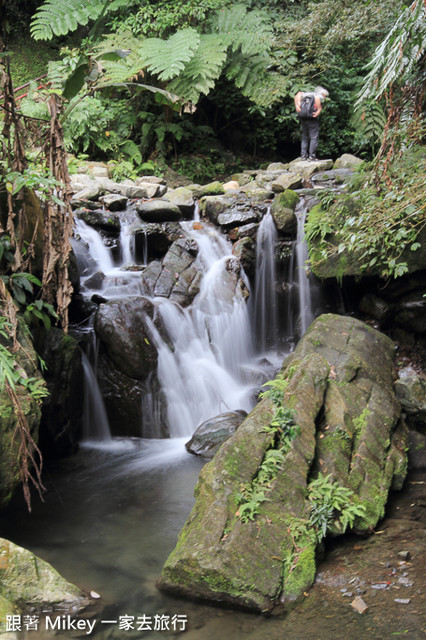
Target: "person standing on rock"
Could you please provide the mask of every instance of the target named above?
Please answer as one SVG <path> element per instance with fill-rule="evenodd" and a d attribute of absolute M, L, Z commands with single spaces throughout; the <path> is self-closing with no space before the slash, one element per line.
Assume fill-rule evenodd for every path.
<path fill-rule="evenodd" d="M 294 97 L 294 101 L 297 114 L 300 120 L 302 137 L 301 146 L 301 160 L 316 160 L 316 154 L 319 138 L 319 116 L 322 110 L 322 104 L 329 94 L 327 90 L 320 86 L 317 86 L 312 93 L 299 91 Z"/>

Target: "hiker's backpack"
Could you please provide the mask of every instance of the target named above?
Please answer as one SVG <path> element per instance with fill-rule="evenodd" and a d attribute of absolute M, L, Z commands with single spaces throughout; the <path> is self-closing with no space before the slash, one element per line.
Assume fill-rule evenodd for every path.
<path fill-rule="evenodd" d="M 298 112 L 298 117 L 307 119 L 312 118 L 315 110 L 315 95 L 312 93 L 307 93 L 302 97 L 300 104 L 300 112 Z"/>

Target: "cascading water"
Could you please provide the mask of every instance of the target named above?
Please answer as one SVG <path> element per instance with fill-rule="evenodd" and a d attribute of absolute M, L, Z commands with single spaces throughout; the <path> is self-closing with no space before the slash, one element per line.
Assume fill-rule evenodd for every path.
<path fill-rule="evenodd" d="M 269 210 L 260 223 L 257 234 L 256 263 L 255 290 L 253 308 L 255 333 L 260 351 L 263 352 L 276 346 L 278 330 L 278 307 L 276 285 L 275 247 L 277 239 L 277 233 L 274 221 Z"/>
<path fill-rule="evenodd" d="M 103 442 L 107 443 L 111 441 L 111 437 L 108 419 L 94 369 L 91 364 L 86 354 L 82 353 L 82 363 L 85 381 L 84 390 L 83 417 L 83 428 L 82 441 L 86 444 Z"/>
<path fill-rule="evenodd" d="M 248 284 L 240 270 L 239 262 L 233 257 L 231 244 L 211 225 L 191 222 L 181 222 L 183 232 L 197 243 L 199 268 L 203 274 L 199 293 L 190 307 L 183 309 L 176 303 L 164 298 L 151 298 L 166 335 L 163 340 L 151 319 L 145 318 L 158 353 L 157 377 L 166 403 L 168 428 L 172 437 L 191 436 L 200 423 L 226 411 L 240 409 L 249 411 L 253 405 L 255 388 L 264 377 L 255 362 L 249 311 L 246 301 Z M 121 267 L 112 265 L 97 244 L 102 241 L 98 233 L 80 222 L 78 228 L 79 235 L 89 246 L 98 270 L 107 269 L 102 287 L 96 290 L 104 298 L 111 299 L 128 295 L 147 295 L 141 284 L 140 273 L 130 273 L 121 269 L 135 258 L 130 252 L 132 245 L 127 238 L 128 230 L 121 231 L 121 248 L 125 237 L 126 251 L 121 251 Z M 149 392 L 141 403 L 145 412 L 153 411 L 159 399 Z M 149 415 L 143 423 L 151 424 L 150 433 L 155 432 Z M 251 372 L 251 382 L 247 381 L 247 370 Z M 124 279 L 130 277 L 130 283 L 124 284 Z M 158 406 L 154 414 L 158 416 Z"/>

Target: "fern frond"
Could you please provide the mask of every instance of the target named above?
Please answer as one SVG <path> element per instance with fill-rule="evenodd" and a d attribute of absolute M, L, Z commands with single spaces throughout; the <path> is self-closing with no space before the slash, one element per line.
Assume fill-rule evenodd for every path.
<path fill-rule="evenodd" d="M 220 33 L 226 40 L 228 45 L 234 52 L 241 51 L 244 55 L 249 56 L 266 54 L 271 50 L 272 44 L 272 31 L 267 13 L 264 11 L 256 10 L 248 11 L 245 5 L 241 4 L 237 4 L 231 7 L 223 9 L 211 20 L 211 28 L 214 33 Z"/>
<path fill-rule="evenodd" d="M 376 142 L 382 137 L 387 118 L 382 106 L 376 102 L 363 102 L 355 110 L 351 122 L 362 135 L 367 142 Z"/>
<path fill-rule="evenodd" d="M 235 83 L 237 87 L 241 89 L 242 94 L 260 106 L 267 107 L 281 96 L 285 94 L 288 87 L 287 79 L 276 73 L 272 73 L 267 71 L 270 60 L 268 56 L 259 56 L 246 57 L 239 53 L 233 56 L 225 70 L 226 76 Z"/>
<path fill-rule="evenodd" d="M 48 40 L 52 39 L 54 35 L 65 35 L 77 29 L 78 26 L 87 24 L 91 20 L 96 20 L 103 12 L 110 13 L 127 4 L 127 0 L 92 0 L 89 2 L 86 0 L 47 0 L 36 12 L 31 25 L 31 35 L 36 40 Z"/>
<path fill-rule="evenodd" d="M 367 100 L 376 100 L 380 98 L 389 86 L 396 81 L 401 81 L 409 75 L 424 53 L 426 46 L 426 8 L 423 0 L 414 0 L 410 7 L 405 8 L 398 20 L 381 43 L 376 49 L 370 62 L 367 66 L 369 72 L 357 97 L 356 106 Z"/>
<path fill-rule="evenodd" d="M 204 34 L 200 36 L 200 44 L 194 55 L 184 68 L 183 72 L 168 85 L 168 89 L 185 99 L 197 103 L 201 93 L 207 95 L 212 88 L 220 75 L 227 56 L 227 46 L 223 38 L 220 34 Z"/>
<path fill-rule="evenodd" d="M 187 28 L 178 31 L 165 41 L 159 38 L 149 38 L 145 40 L 139 50 L 144 66 L 152 73 L 156 74 L 160 80 L 166 81 L 175 77 L 184 70 L 185 64 L 190 61 L 198 47 L 200 42 L 200 36 L 193 28 Z"/>

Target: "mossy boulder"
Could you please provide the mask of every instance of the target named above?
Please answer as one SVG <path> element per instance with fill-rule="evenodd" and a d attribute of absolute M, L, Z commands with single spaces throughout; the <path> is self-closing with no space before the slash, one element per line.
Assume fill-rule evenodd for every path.
<path fill-rule="evenodd" d="M 276 211 L 286 209 L 290 209 L 294 211 L 300 199 L 297 193 L 290 189 L 286 189 L 286 190 L 280 193 L 275 197 L 272 208 Z"/>
<path fill-rule="evenodd" d="M 297 219 L 294 210 L 293 204 L 299 202 L 291 194 L 294 192 L 284 192 L 277 195 L 271 206 L 271 213 L 274 219 L 275 225 L 278 231 L 283 234 L 295 235 L 297 229 Z"/>
<path fill-rule="evenodd" d="M 31 611 L 41 611 L 57 609 L 63 613 L 70 612 L 74 614 L 88 605 L 89 599 L 80 589 L 68 582 L 49 564 L 26 549 L 18 546 L 7 540 L 0 538 L 0 635 L 4 632 L 6 615 L 16 614 L 31 607 Z"/>
<path fill-rule="evenodd" d="M 317 319 L 283 367 L 282 378 L 281 406 L 292 413 L 299 429 L 270 482 L 265 499 L 260 501 L 250 519 L 240 518 L 241 492 L 254 483 L 269 452 L 279 446 L 269 426 L 275 415 L 275 406 L 270 398 L 264 397 L 201 473 L 195 491 L 196 503 L 174 550 L 166 561 L 158 587 L 176 594 L 220 602 L 263 612 L 286 610 L 299 600 L 313 582 L 316 568 L 315 559 L 319 536 L 310 519 L 312 505 L 307 496 L 309 483 L 321 473 L 353 492 L 354 499 L 365 506 L 364 516 L 359 515 L 354 524 L 356 531 L 366 531 L 375 526 L 382 516 L 390 487 L 401 488 L 406 468 L 405 446 L 406 433 L 399 420 L 400 407 L 393 393 L 392 341 L 358 320 L 329 314 Z M 339 533 L 339 527 L 330 527 L 330 532 Z"/>

